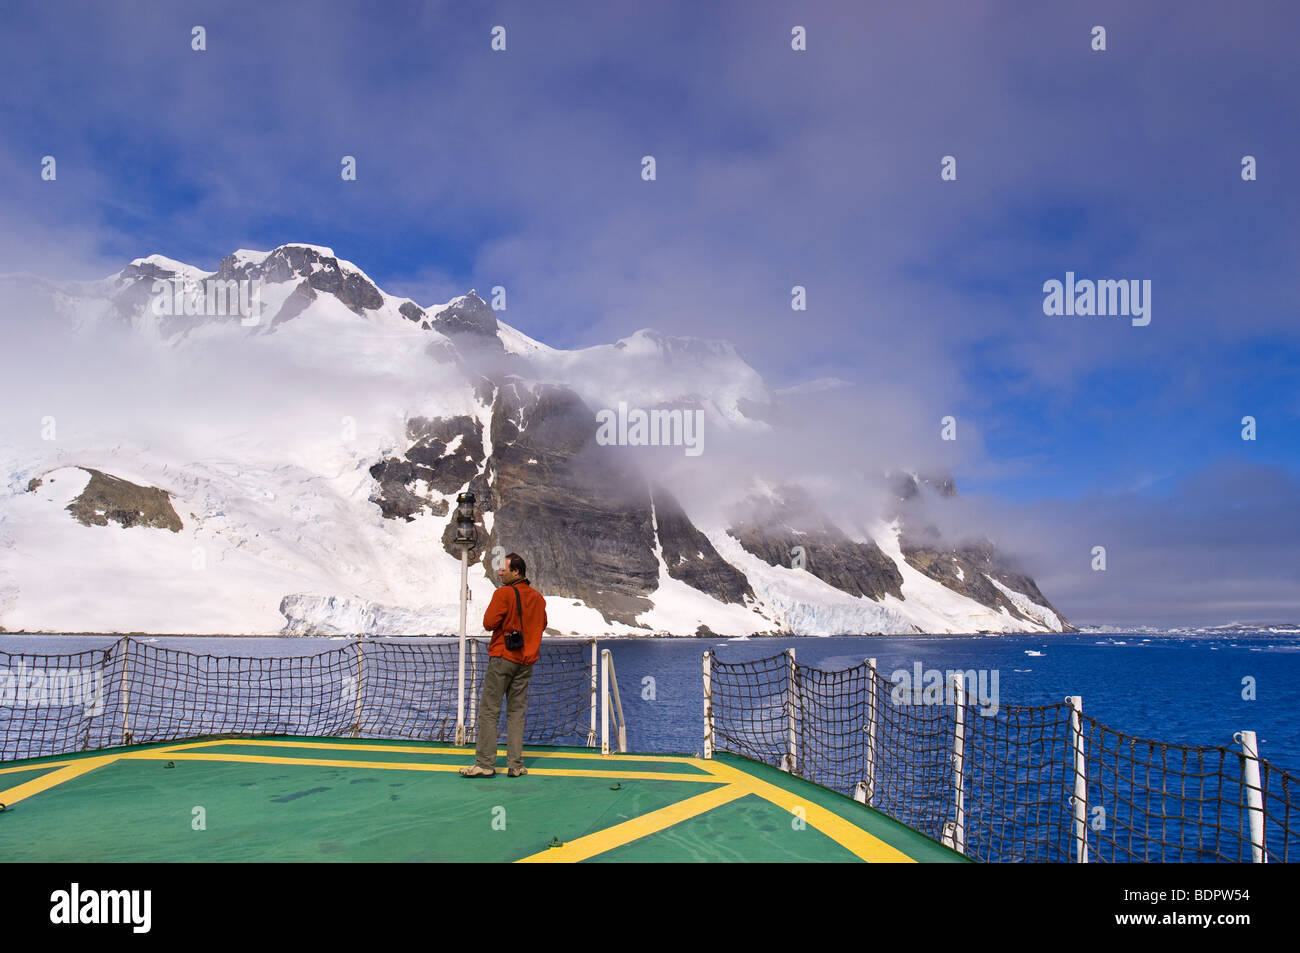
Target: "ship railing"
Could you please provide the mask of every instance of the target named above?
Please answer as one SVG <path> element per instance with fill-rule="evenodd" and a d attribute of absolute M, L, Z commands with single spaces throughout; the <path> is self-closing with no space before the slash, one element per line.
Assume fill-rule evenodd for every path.
<path fill-rule="evenodd" d="M 601 672 L 601 749 L 603 754 L 611 754 L 609 737 L 612 715 L 614 722 L 615 734 L 615 742 L 620 753 L 627 753 L 626 726 L 611 649 L 602 649 L 601 654 L 602 667 Z"/>
<path fill-rule="evenodd" d="M 704 755 L 725 751 L 753 758 L 841 792 L 977 860 L 997 862 L 1286 862 L 1300 859 L 1300 779 L 1261 757 L 1254 731 L 1237 731 L 1230 746 L 1196 746 L 1143 739 L 1114 730 L 1084 714 L 1080 695 L 1045 706 L 1002 705 L 968 672 L 949 672 L 920 686 L 883 678 L 873 659 L 834 672 L 798 664 L 792 649 L 768 659 L 730 664 L 704 653 Z"/>
<path fill-rule="evenodd" d="M 0 651 L 0 761 L 193 738 L 262 735 L 428 740 L 456 744 L 458 710 L 469 715 L 462 742 L 473 744 L 477 734 L 477 701 L 488 658 L 486 638 L 467 639 L 468 675 L 462 696 L 458 668 L 459 642 L 451 637 L 355 637 L 319 653 L 267 657 L 204 654 L 156 644 L 152 641 L 123 636 L 104 648 L 61 654 Z M 530 681 L 525 744 L 596 746 L 599 648 L 595 639 L 547 637 Z M 626 750 L 626 731 L 609 649 L 604 650 L 612 690 L 620 750 Z"/>

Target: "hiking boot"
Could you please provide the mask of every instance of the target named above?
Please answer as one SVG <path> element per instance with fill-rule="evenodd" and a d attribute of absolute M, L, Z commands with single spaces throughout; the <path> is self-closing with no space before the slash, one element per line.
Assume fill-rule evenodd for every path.
<path fill-rule="evenodd" d="M 520 766 L 520 767 L 508 769 L 508 775 L 511 779 L 519 776 L 528 774 L 526 767 Z"/>
<path fill-rule="evenodd" d="M 495 769 L 485 768 L 477 763 L 467 768 L 461 768 L 459 772 L 462 777 L 477 778 L 482 778 L 493 777 L 495 774 Z"/>

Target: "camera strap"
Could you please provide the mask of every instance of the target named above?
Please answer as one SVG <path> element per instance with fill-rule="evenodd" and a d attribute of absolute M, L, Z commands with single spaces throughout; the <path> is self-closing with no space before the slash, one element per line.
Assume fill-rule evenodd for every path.
<path fill-rule="evenodd" d="M 520 597 L 516 585 L 512 583 L 511 587 L 515 594 L 518 614 L 519 618 L 519 630 L 522 634 L 523 621 L 522 614 L 522 606 Z"/>

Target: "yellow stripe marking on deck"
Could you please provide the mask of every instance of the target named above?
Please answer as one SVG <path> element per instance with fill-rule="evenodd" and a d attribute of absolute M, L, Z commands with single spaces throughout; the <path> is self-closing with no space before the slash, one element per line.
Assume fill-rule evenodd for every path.
<path fill-rule="evenodd" d="M 191 752 L 168 749 L 163 753 L 143 752 L 120 756 L 129 759 L 155 760 L 233 762 L 275 765 L 301 765 L 373 770 L 399 770 L 445 772 L 458 772 L 462 765 L 419 762 L 394 762 L 286 757 L 215 752 L 211 753 Z M 528 775 L 603 778 L 638 780 L 661 780 L 706 783 L 717 783 L 716 779 L 704 774 L 696 775 L 649 771 L 585 771 L 580 769 L 530 768 Z M 498 769 L 498 773 L 505 775 L 504 769 Z"/>
<path fill-rule="evenodd" d="M 740 784 L 723 784 L 714 790 L 703 793 L 563 844 L 520 859 L 516 863 L 578 862 L 655 833 L 716 808 L 751 793 Z"/>
<path fill-rule="evenodd" d="M 5 768 L 0 768 L 0 774 L 4 774 L 31 771 L 36 771 L 59 767 L 75 762 L 74 761 L 61 761 L 45 762 L 37 764 L 27 765 L 22 765 Z"/>
<path fill-rule="evenodd" d="M 26 798 L 49 789 L 118 759 L 118 755 L 85 758 L 55 769 L 37 778 L 0 792 L 0 802 L 9 807 Z"/>
<path fill-rule="evenodd" d="M 21 800 L 80 776 L 97 768 L 121 759 L 138 758 L 142 753 L 122 752 L 113 754 L 47 763 L 42 765 L 22 766 L 0 769 L 0 774 L 48 767 L 54 769 L 40 777 L 0 792 L 0 803 L 11 806 Z M 175 750 L 172 746 L 150 749 L 149 753 L 160 758 Z"/>
<path fill-rule="evenodd" d="M 690 759 L 695 763 L 709 771 L 720 780 L 727 780 L 766 800 L 794 814 L 796 808 L 800 808 L 807 823 L 865 861 L 875 863 L 916 863 L 912 857 L 876 837 L 855 824 L 824 808 L 789 791 L 720 762 Z"/>
<path fill-rule="evenodd" d="M 438 755 L 473 756 L 476 752 L 476 748 L 454 747 L 443 747 L 312 742 L 300 742 L 276 740 L 248 740 L 236 738 L 221 739 L 178 745 L 168 750 L 188 750 L 193 748 L 220 745 L 284 747 L 308 749 L 386 751 L 406 753 L 422 753 Z M 526 747 L 523 753 L 526 759 L 541 758 L 586 760 L 648 762 L 697 764 L 697 759 L 678 756 L 619 754 L 604 755 L 591 752 L 557 752 L 532 750 Z M 496 754 L 504 757 L 507 753 L 505 747 L 498 747 Z"/>

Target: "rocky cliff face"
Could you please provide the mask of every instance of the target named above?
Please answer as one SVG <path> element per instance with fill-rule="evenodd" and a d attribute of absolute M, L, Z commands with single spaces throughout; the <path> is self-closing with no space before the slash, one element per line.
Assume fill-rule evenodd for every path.
<path fill-rule="evenodd" d="M 1031 625 L 1041 625 L 1050 613 L 1059 620 L 1064 631 L 1075 630 L 1043 595 L 1031 577 L 1022 572 L 1000 553 L 987 537 L 954 545 L 945 542 L 937 529 L 922 516 L 912 512 L 912 506 L 930 493 L 940 501 L 958 496 L 952 475 L 917 475 L 901 474 L 890 479 L 899 503 L 895 516 L 904 527 L 899 539 L 900 550 L 908 565 L 953 591 Z"/>
<path fill-rule="evenodd" d="M 739 510 L 745 516 L 736 520 L 727 530 L 748 551 L 771 565 L 805 569 L 828 584 L 846 593 L 879 601 L 888 594 L 902 599 L 902 577 L 894 563 L 875 542 L 854 542 L 837 526 L 824 515 L 805 491 L 796 486 L 783 486 L 771 497 L 751 498 Z"/>
<path fill-rule="evenodd" d="M 652 487 L 644 476 L 594 444 L 594 411 L 568 388 L 510 378 L 479 393 L 491 397 L 490 432 L 491 455 L 485 458 L 481 424 L 471 418 L 415 419 L 406 428 L 410 444 L 402 456 L 387 458 L 370 468 L 380 488 L 372 498 L 386 517 L 412 519 L 423 509 L 448 518 L 441 538 L 446 553 L 460 558 L 448 499 L 465 489 L 475 494 L 480 543 L 477 553 L 486 575 L 495 581 L 494 559 L 511 550 L 526 554 L 531 582 L 546 594 L 576 600 L 599 611 L 606 621 L 637 627 L 636 617 L 653 607 L 648 597 L 660 587 L 660 555 L 668 575 L 725 603 L 742 604 L 754 595 L 743 574 L 720 557 L 707 536 L 694 526 L 672 494 L 664 487 Z M 428 488 L 445 497 L 435 501 Z"/>
<path fill-rule="evenodd" d="M 636 616 L 653 607 L 647 596 L 657 588 L 658 576 L 648 488 L 637 474 L 593 449 L 592 415 L 576 394 L 564 388 L 542 385 L 531 388 L 514 382 L 499 390 L 492 417 L 492 489 L 487 499 L 495 514 L 487 546 L 488 555 L 497 547 L 528 554 L 530 577 L 541 591 L 579 600 L 599 611 L 606 620 L 635 625 Z"/>
<path fill-rule="evenodd" d="M 696 528 L 673 496 L 662 488 L 657 488 L 653 498 L 658 535 L 665 565 L 670 576 L 725 603 L 743 604 L 755 596 L 745 575 L 721 558 L 708 538 Z"/>
<path fill-rule="evenodd" d="M 454 300 L 435 314 L 431 322 L 433 328 L 455 340 L 468 338 L 476 343 L 488 346 L 496 350 L 503 350 L 497 335 L 498 325 L 494 312 L 474 291 L 465 296 Z"/>
<path fill-rule="evenodd" d="M 223 260 L 213 278 L 218 281 L 246 279 L 276 283 L 300 279 L 314 292 L 332 295 L 356 314 L 378 309 L 383 303 L 382 295 L 372 282 L 357 270 L 344 267 L 328 249 L 292 245 L 278 248 L 261 260 L 233 254 Z"/>
<path fill-rule="evenodd" d="M 955 592 L 1030 624 L 1042 623 L 1042 614 L 1034 610 L 1034 606 L 1045 608 L 1060 618 L 1064 631 L 1073 631 L 1073 627 L 1047 600 L 1030 577 L 1010 566 L 988 541 L 966 544 L 956 548 L 938 547 L 933 541 L 925 542 L 904 536 L 901 541 L 901 550 L 909 565 Z M 1032 605 L 1026 605 L 1025 600 L 1015 598 L 1015 594 L 1023 594 Z"/>

